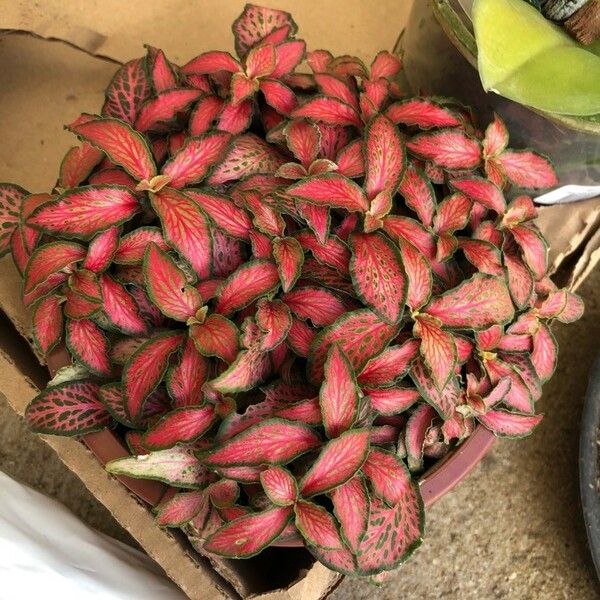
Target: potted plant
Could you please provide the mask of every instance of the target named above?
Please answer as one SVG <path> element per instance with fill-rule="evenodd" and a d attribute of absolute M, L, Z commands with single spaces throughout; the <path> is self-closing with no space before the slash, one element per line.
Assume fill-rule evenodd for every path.
<path fill-rule="evenodd" d="M 115 475 L 156 508 L 158 526 L 183 528 L 203 554 L 248 559 L 269 546 L 303 545 L 321 562 L 340 573 L 377 578 L 397 567 L 421 543 L 424 522 L 423 497 L 430 502 L 471 469 L 496 436 L 526 436 L 542 419 L 534 410 L 544 382 L 552 375 L 558 354 L 550 325 L 578 319 L 584 307 L 576 295 L 556 287 L 547 275 L 547 245 L 533 222 L 537 212 L 530 197 L 514 190 L 552 186 L 557 180 L 548 159 L 532 151 L 509 150 L 507 130 L 497 117 L 481 132 L 470 111 L 452 100 L 404 96 L 396 81 L 401 61 L 384 51 L 367 67 L 357 58 L 307 50 L 289 13 L 248 5 L 233 26 L 237 58 L 223 51 L 207 52 L 178 67 L 157 48 L 121 67 L 108 87 L 101 115 L 82 115 L 67 127 L 82 142 L 65 155 L 56 186 L 50 194 L 31 194 L 12 184 L 1 185 L 3 245 L 23 275 L 24 302 L 33 309 L 34 342 L 56 376 L 27 409 L 26 419 L 37 433 L 81 436 Z M 296 69 L 305 58 L 310 72 Z"/>

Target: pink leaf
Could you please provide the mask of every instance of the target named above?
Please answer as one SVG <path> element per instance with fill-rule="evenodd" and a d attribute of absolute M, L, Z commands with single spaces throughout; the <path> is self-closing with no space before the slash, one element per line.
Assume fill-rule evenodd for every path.
<path fill-rule="evenodd" d="M 403 265 L 406 273 L 407 283 L 407 289 L 406 304 L 414 311 L 422 307 L 430 299 L 432 288 L 432 271 L 431 266 L 427 259 L 411 244 L 400 239 L 399 247 Z"/>
<path fill-rule="evenodd" d="M 297 27 L 290 14 L 284 11 L 247 4 L 242 13 L 234 22 L 232 28 L 235 40 L 235 46 L 237 54 L 241 57 L 244 57 L 250 49 L 277 32 L 284 31 L 285 35 L 284 39 L 295 34 Z"/>
<path fill-rule="evenodd" d="M 398 130 L 388 118 L 381 114 L 372 120 L 366 129 L 364 146 L 366 162 L 366 176 L 365 187 L 368 197 L 372 199 L 383 190 L 387 190 L 393 194 L 402 178 L 405 164 L 405 150 Z"/>
<path fill-rule="evenodd" d="M 261 483 L 266 494 L 273 503 L 280 506 L 286 506 L 294 503 L 298 494 L 298 487 L 295 479 L 287 469 L 279 466 L 274 466 L 261 473 L 260 478 Z"/>
<path fill-rule="evenodd" d="M 299 241 L 303 248 L 310 250 L 319 261 L 334 268 L 344 274 L 349 273 L 349 266 L 351 255 L 347 245 L 334 235 L 329 235 L 324 242 L 320 242 L 317 237 L 305 230 L 295 234 L 296 239 Z"/>
<path fill-rule="evenodd" d="M 247 77 L 251 79 L 268 76 L 272 73 L 275 67 L 275 50 L 273 44 L 262 44 L 251 49 L 245 59 L 245 69 Z"/>
<path fill-rule="evenodd" d="M 431 301 L 425 310 L 430 315 L 438 318 L 444 326 L 455 328 L 482 329 L 496 323 L 504 323 L 510 321 L 514 315 L 514 310 L 508 289 L 502 279 L 481 274 L 476 274 L 455 288 L 449 290 Z"/>
<path fill-rule="evenodd" d="M 231 364 L 237 356 L 239 347 L 238 342 L 239 332 L 235 324 L 220 315 L 213 314 L 208 316 L 202 324 L 196 323 L 191 325 L 190 330 L 190 335 L 200 353 L 205 356 L 216 356 Z"/>
<path fill-rule="evenodd" d="M 191 521 L 201 513 L 207 512 L 210 506 L 208 498 L 204 491 L 199 491 L 183 492 L 177 494 L 167 501 L 161 504 L 156 516 L 156 524 L 162 527 L 180 527 Z"/>
<path fill-rule="evenodd" d="M 275 507 L 264 511 L 242 516 L 226 524 L 209 536 L 204 545 L 204 550 L 208 552 L 231 558 L 248 558 L 259 553 L 277 539 L 287 524 L 292 514 L 292 507 Z"/>
<path fill-rule="evenodd" d="M 431 100 L 419 98 L 413 98 L 408 100 L 394 103 L 387 108 L 386 115 L 392 122 L 409 126 L 416 126 L 422 129 L 449 127 L 457 127 L 461 125 L 461 122 L 453 112 L 439 104 Z"/>
<path fill-rule="evenodd" d="M 306 222 L 321 244 L 326 245 L 327 243 L 331 218 L 328 206 L 322 206 L 299 200 L 297 200 L 296 205 L 299 214 Z"/>
<path fill-rule="evenodd" d="M 82 260 L 85 256 L 86 252 L 85 248 L 79 244 L 72 242 L 60 241 L 46 244 L 35 250 L 28 263 L 24 276 L 24 293 L 28 294 L 45 282 L 53 275 L 68 268 L 75 263 Z"/>
<path fill-rule="evenodd" d="M 506 269 L 506 277 L 511 296 L 517 308 L 522 309 L 528 306 L 534 290 L 534 280 L 533 275 L 528 267 L 523 262 L 521 258 L 511 249 L 505 247 L 504 256 L 504 262 Z"/>
<path fill-rule="evenodd" d="M 495 384 L 502 379 L 506 377 L 510 378 L 511 382 L 510 389 L 503 400 L 506 405 L 519 411 L 529 413 L 533 412 L 533 402 L 531 393 L 523 378 L 512 365 L 498 359 L 484 359 L 483 363 L 492 383 Z"/>
<path fill-rule="evenodd" d="M 369 431 L 356 429 L 345 432 L 326 444 L 300 483 L 300 492 L 303 497 L 308 497 L 324 493 L 341 485 L 353 477 L 362 466 L 366 458 L 369 446 Z"/>
<path fill-rule="evenodd" d="M 93 238 L 88 247 L 87 255 L 83 263 L 82 267 L 95 273 L 99 273 L 107 269 L 112 262 L 113 257 L 117 249 L 119 242 L 120 229 L 117 227 L 112 227 L 97 235 Z"/>
<path fill-rule="evenodd" d="M 294 118 L 305 118 L 331 125 L 351 125 L 360 128 L 362 124 L 360 117 L 354 108 L 346 103 L 334 98 L 322 97 L 317 96 L 307 101 L 293 111 L 291 116 Z"/>
<path fill-rule="evenodd" d="M 16 185 L 5 183 L 0 183 L 0 223 L 2 223 L 2 228 L 0 231 L 0 256 L 2 256 L 8 251 L 11 236 L 16 229 L 20 221 L 20 213 L 24 197 L 29 194 L 24 189 Z"/>
<path fill-rule="evenodd" d="M 120 241 L 119 245 L 113 258 L 113 262 L 123 264 L 137 264 L 143 261 L 145 251 L 149 244 L 154 244 L 161 250 L 166 251 L 169 247 L 163 239 L 161 229 L 154 227 L 140 227 L 123 236 Z"/>
<path fill-rule="evenodd" d="M 300 275 L 304 261 L 304 254 L 299 242 L 295 239 L 290 237 L 276 238 L 273 242 L 273 256 L 277 265 L 278 272 L 283 291 L 288 292 L 292 289 Z"/>
<path fill-rule="evenodd" d="M 383 570 L 391 570 L 397 567 L 421 544 L 424 527 L 424 513 L 423 504 L 417 484 L 410 479 L 409 475 L 405 472 L 401 500 L 390 508 L 377 498 L 371 498 L 369 519 L 367 529 L 357 552 L 357 563 L 361 574 L 368 575 L 378 574 Z"/>
<path fill-rule="evenodd" d="M 154 130 L 161 130 L 162 125 L 170 122 L 176 119 L 178 113 L 185 111 L 189 106 L 199 98 L 201 94 L 200 90 L 190 89 L 171 89 L 157 94 L 157 96 L 149 100 L 140 108 L 135 123 L 135 129 L 143 133 Z"/>
<path fill-rule="evenodd" d="M 292 40 L 278 44 L 275 48 L 275 68 L 271 74 L 272 79 L 280 78 L 292 72 L 297 65 L 301 62 L 304 57 L 306 48 L 304 40 Z"/>
<path fill-rule="evenodd" d="M 152 193 L 151 204 L 161 221 L 164 236 L 166 241 L 180 252 L 182 256 L 188 260 L 200 279 L 209 277 L 212 257 L 211 248 L 211 239 L 208 222 L 204 214 L 195 202 L 180 192 L 166 188 L 155 194 Z"/>
<path fill-rule="evenodd" d="M 192 339 L 188 338 L 185 343 L 178 363 L 170 369 L 167 375 L 167 389 L 169 394 L 173 400 L 173 404 L 175 408 L 199 404 L 202 396 L 202 387 L 208 377 L 210 363 L 198 351 Z"/>
<path fill-rule="evenodd" d="M 263 79 L 260 84 L 260 91 L 263 93 L 266 103 L 280 113 L 286 115 L 292 112 L 297 105 L 297 100 L 293 91 L 286 85 L 278 81 L 270 79 Z"/>
<path fill-rule="evenodd" d="M 478 417 L 479 421 L 487 428 L 499 436 L 514 437 L 524 437 L 529 435 L 532 431 L 542 420 L 542 415 L 526 415 L 499 410 L 500 411 L 489 411 L 485 414 Z"/>
<path fill-rule="evenodd" d="M 222 99 L 214 95 L 208 95 L 200 98 L 191 114 L 188 127 L 191 136 L 198 136 L 207 133 L 222 110 L 224 103 Z"/>
<path fill-rule="evenodd" d="M 442 329 L 436 320 L 423 315 L 416 318 L 413 329 L 414 335 L 421 339 L 420 352 L 425 364 L 431 373 L 434 383 L 439 390 L 443 390 L 448 380 L 454 372 L 457 360 L 457 354 L 456 345 L 453 336 Z"/>
<path fill-rule="evenodd" d="M 125 123 L 111 118 L 99 118 L 72 126 L 70 130 L 94 146 L 103 151 L 114 164 L 122 167 L 137 180 L 150 179 L 156 175 L 156 167 L 146 140 L 143 136 L 135 131 Z"/>
<path fill-rule="evenodd" d="M 255 425 L 226 441 L 218 448 L 210 453 L 204 460 L 205 464 L 212 466 L 231 466 L 268 464 L 273 465 L 284 464 L 304 453 L 319 446 L 321 442 L 318 436 L 306 425 L 281 419 L 267 419 Z"/>
<path fill-rule="evenodd" d="M 169 448 L 179 443 L 190 443 L 202 436 L 210 427 L 213 423 L 216 417 L 213 405 L 176 408 L 164 416 L 145 433 L 141 443 L 150 450 L 160 450 Z"/>
<path fill-rule="evenodd" d="M 536 279 L 541 279 L 546 273 L 548 266 L 548 247 L 546 242 L 541 233 L 525 225 L 515 225 L 510 229 L 515 240 L 521 248 L 525 262 L 532 272 Z"/>
<path fill-rule="evenodd" d="M 217 165 L 208 180 L 209 184 L 213 185 L 241 179 L 253 174 L 274 174 L 285 161 L 272 147 L 256 135 L 248 133 L 240 136 L 233 141 L 230 149 L 223 161 Z"/>
<path fill-rule="evenodd" d="M 484 158 L 489 158 L 496 157 L 505 150 L 509 140 L 509 135 L 504 123 L 497 114 L 494 114 L 494 120 L 490 123 L 486 129 L 484 139 L 482 143 Z"/>
<path fill-rule="evenodd" d="M 363 309 L 345 313 L 334 323 L 325 329 L 315 338 L 309 358 L 308 372 L 311 381 L 321 381 L 323 376 L 323 370 L 328 350 L 332 344 L 338 343 L 348 358 L 355 372 L 360 371 L 369 360 L 381 352 L 396 335 L 398 331 L 398 326 L 389 324 L 383 321 L 374 313 L 367 309 Z"/>
<path fill-rule="evenodd" d="M 229 53 L 222 51 L 210 51 L 202 54 L 191 60 L 182 67 L 182 72 L 186 74 L 197 74 L 199 75 L 216 73 L 220 71 L 224 71 L 234 73 L 240 71 L 240 65 Z"/>
<path fill-rule="evenodd" d="M 412 414 L 407 422 L 405 436 L 405 441 L 409 467 L 411 471 L 418 471 L 422 469 L 423 465 L 423 450 L 426 434 L 430 427 L 435 416 L 435 412 L 433 408 L 427 404 L 419 404 Z"/>
<path fill-rule="evenodd" d="M 81 146 L 70 148 L 60 165 L 59 186 L 66 189 L 79 186 L 84 180 L 88 178 L 94 168 L 104 157 L 104 153 L 87 143 L 83 143 Z"/>
<path fill-rule="evenodd" d="M 105 406 L 98 398 L 99 386 L 95 383 L 83 381 L 69 381 L 60 385 L 49 387 L 42 391 L 28 406 L 25 413 L 26 422 L 34 432 L 66 436 L 77 436 L 103 429 L 111 423 L 111 417 Z"/>
<path fill-rule="evenodd" d="M 283 294 L 282 299 L 289 307 L 293 313 L 302 319 L 310 319 L 316 327 L 331 325 L 335 320 L 346 312 L 346 308 L 342 301 L 333 293 L 324 289 L 315 287 L 299 287 L 284 295 Z"/>
<path fill-rule="evenodd" d="M 354 373 L 348 360 L 336 343 L 330 349 L 324 369 L 324 380 L 320 392 L 320 402 L 324 428 L 328 438 L 334 438 L 351 428 L 357 418 L 360 399 Z"/>
<path fill-rule="evenodd" d="M 463 252 L 466 259 L 479 271 L 491 275 L 501 276 L 503 273 L 501 262 L 501 255 L 499 249 L 489 242 L 467 238 L 462 238 L 458 240 L 458 246 Z"/>
<path fill-rule="evenodd" d="M 51 234 L 84 239 L 88 239 L 96 233 L 120 224 L 130 219 L 140 208 L 138 200 L 134 194 L 129 190 L 120 186 L 89 186 L 91 187 L 76 188 L 65 193 L 56 200 L 41 205 L 29 218 L 28 223 L 41 229 Z"/>
<path fill-rule="evenodd" d="M 145 400 L 161 381 L 167 369 L 169 358 L 182 345 L 183 335 L 178 332 L 169 332 L 156 335 L 140 346 L 129 360 L 123 371 L 123 383 L 127 406 L 127 412 L 134 421 L 140 418 L 143 408 L 143 404 Z"/>
<path fill-rule="evenodd" d="M 420 158 L 433 161 L 436 165 L 448 169 L 470 169 L 478 166 L 481 158 L 481 149 L 478 142 L 461 131 L 452 129 L 437 131 L 433 133 L 426 133 L 417 135 L 407 142 L 408 149 Z"/>
<path fill-rule="evenodd" d="M 454 189 L 464 194 L 472 200 L 479 203 L 487 208 L 496 212 L 501 215 L 506 211 L 506 202 L 501 190 L 494 184 L 480 177 L 468 177 L 470 178 L 454 179 L 450 180 L 449 185 Z"/>
<path fill-rule="evenodd" d="M 337 527 L 333 518 L 327 510 L 315 503 L 303 501 L 298 501 L 294 507 L 296 517 L 295 522 L 297 528 L 308 543 L 315 546 L 326 549 L 342 549 L 342 542 Z"/>
<path fill-rule="evenodd" d="M 331 491 L 331 497 L 334 508 L 334 512 L 341 525 L 341 532 L 344 539 L 352 551 L 356 552 L 367 527 L 369 508 L 369 501 L 364 483 L 360 477 L 354 477 Z"/>
<path fill-rule="evenodd" d="M 93 373 L 102 376 L 106 376 L 110 374 L 111 370 L 109 356 L 109 343 L 102 331 L 93 321 L 83 319 L 79 320 L 69 320 L 66 329 L 66 343 L 71 355 Z"/>
<path fill-rule="evenodd" d="M 436 201 L 434 192 L 430 182 L 413 164 L 409 162 L 405 171 L 398 190 L 404 198 L 407 205 L 416 212 L 421 222 L 425 225 L 429 227 L 431 226 L 436 205 Z"/>
<path fill-rule="evenodd" d="M 351 106 L 358 111 L 358 99 L 355 91 L 351 89 L 347 83 L 343 79 L 328 73 L 319 73 L 314 76 L 315 81 L 319 88 L 319 91 L 325 96 L 329 98 L 333 98 L 341 101 Z"/>
<path fill-rule="evenodd" d="M 287 191 L 290 195 L 321 206 L 330 206 L 344 209 L 351 212 L 365 212 L 368 208 L 368 202 L 362 189 L 350 179 L 335 173 L 328 174 L 311 177 L 289 187 Z"/>
<path fill-rule="evenodd" d="M 273 300 L 262 300 L 258 302 L 255 318 L 257 325 L 265 334 L 261 341 L 261 346 L 263 350 L 268 351 L 272 350 L 278 346 L 286 337 L 291 326 L 292 320 L 289 308 L 280 300 L 275 299 Z"/>
<path fill-rule="evenodd" d="M 231 140 L 231 136 L 224 132 L 212 132 L 196 138 L 189 138 L 181 149 L 163 167 L 161 173 L 170 177 L 169 185 L 175 188 L 181 188 L 200 181 L 205 178 L 210 168 L 222 158 Z"/>
<path fill-rule="evenodd" d="M 254 103 L 250 100 L 246 100 L 236 105 L 229 103 L 225 103 L 218 119 L 217 125 L 217 129 L 221 131 L 225 131 L 233 135 L 239 134 L 243 132 L 249 127 L 252 120 Z"/>
<path fill-rule="evenodd" d="M 411 218 L 397 215 L 389 215 L 384 218 L 383 228 L 390 238 L 400 241 L 405 241 L 416 247 L 427 259 L 431 260 L 435 258 L 435 242 L 432 233 L 420 223 Z"/>
<path fill-rule="evenodd" d="M 251 389 L 264 381 L 269 374 L 271 369 L 271 362 L 268 353 L 262 350 L 259 344 L 254 344 L 247 350 L 240 352 L 234 362 L 230 365 L 228 369 L 221 374 L 215 379 L 209 382 L 211 388 L 223 394 L 231 393 L 235 393 Z"/>
<path fill-rule="evenodd" d="M 401 318 L 407 294 L 407 280 L 399 251 L 386 236 L 376 233 L 365 234 L 353 233 L 350 238 L 352 253 L 350 268 L 354 287 L 361 300 L 386 322 L 397 323 Z"/>
<path fill-rule="evenodd" d="M 540 323 L 537 332 L 532 336 L 533 346 L 533 350 L 531 354 L 531 360 L 535 368 L 537 374 L 542 382 L 547 381 L 551 377 L 555 370 L 557 361 L 558 347 L 555 338 L 546 324 Z"/>
<path fill-rule="evenodd" d="M 317 332 L 311 327 L 303 321 L 295 317 L 292 317 L 292 324 L 288 333 L 287 340 L 288 345 L 298 356 L 307 357 L 309 353 L 311 345 Z"/>
<path fill-rule="evenodd" d="M 534 152 L 525 150 L 526 151 L 505 151 L 500 154 L 497 159 L 500 164 L 502 169 L 508 178 L 514 185 L 524 188 L 546 188 L 554 186 L 558 184 L 558 179 L 554 170 L 548 159 Z"/>
<path fill-rule="evenodd" d="M 279 275 L 276 267 L 272 262 L 265 260 L 256 260 L 246 263 L 231 275 L 221 286 L 215 310 L 221 314 L 228 315 L 246 306 L 250 303 L 272 291 L 279 283 Z"/>
<path fill-rule="evenodd" d="M 151 93 L 149 82 L 143 64 L 143 59 L 135 59 L 128 62 L 119 69 L 113 78 L 106 91 L 106 100 L 102 109 L 102 115 L 108 117 L 114 117 L 132 125 L 135 121 L 138 110 Z"/>
<path fill-rule="evenodd" d="M 383 415 L 394 415 L 404 411 L 411 407 L 420 397 L 418 390 L 411 388 L 392 387 L 388 388 L 363 388 L 364 393 L 369 397 L 373 410 Z"/>
<path fill-rule="evenodd" d="M 457 230 L 462 229 L 466 227 L 471 209 L 471 201 L 461 193 L 457 193 L 445 198 L 438 206 L 434 220 L 434 231 L 441 236 L 446 233 L 453 233 Z"/>
<path fill-rule="evenodd" d="M 32 318 L 32 334 L 35 343 L 42 355 L 47 355 L 60 341 L 62 337 L 64 322 L 60 296 L 52 294 L 44 297 L 34 307 Z"/>
<path fill-rule="evenodd" d="M 317 157 L 319 152 L 320 142 L 320 135 L 319 130 L 315 125 L 304 119 L 298 119 L 290 122 L 285 128 L 284 133 L 288 147 L 296 159 L 307 169 Z"/>
<path fill-rule="evenodd" d="M 398 457 L 390 452 L 378 449 L 372 449 L 369 454 L 362 468 L 363 472 L 370 481 L 375 494 L 390 506 L 393 506 L 403 501 L 410 481 L 410 477 L 404 464 Z"/>
<path fill-rule="evenodd" d="M 174 261 L 167 253 L 162 251 L 156 245 L 151 243 L 147 248 L 144 260 L 144 275 L 149 296 L 153 303 L 168 317 L 185 322 L 196 314 L 202 305 L 202 299 L 196 289 L 188 284 L 184 273 L 179 269 Z"/>
<path fill-rule="evenodd" d="M 357 377 L 358 383 L 362 386 L 381 386 L 390 385 L 405 375 L 408 371 L 412 362 L 418 353 L 419 343 L 417 340 L 410 340 L 399 346 L 391 346 L 386 349 L 377 356 L 369 360 Z"/>
<path fill-rule="evenodd" d="M 459 404 L 460 394 L 460 387 L 455 376 L 451 375 L 445 385 L 441 390 L 435 385 L 429 372 L 424 363 L 423 359 L 419 358 L 413 362 L 410 374 L 414 382 L 422 397 L 445 419 L 451 418 L 454 413 L 455 407 Z"/>
<path fill-rule="evenodd" d="M 335 162 L 337 165 L 337 172 L 340 174 L 350 178 L 358 177 L 363 175 L 365 171 L 364 158 L 362 150 L 362 140 L 354 140 L 340 150 L 336 158 Z"/>
<path fill-rule="evenodd" d="M 173 68 L 162 50 L 147 46 L 147 61 L 150 72 L 153 85 L 156 92 L 160 92 L 168 89 L 175 88 L 177 81 Z"/>

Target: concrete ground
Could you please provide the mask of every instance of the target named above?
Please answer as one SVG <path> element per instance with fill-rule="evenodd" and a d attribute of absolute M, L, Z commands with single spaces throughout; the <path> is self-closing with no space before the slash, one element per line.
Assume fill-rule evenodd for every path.
<path fill-rule="evenodd" d="M 578 443 L 580 415 L 590 367 L 599 348 L 600 332 L 600 269 L 596 269 L 581 290 L 587 306 L 585 318 L 573 325 L 557 327 L 556 333 L 561 349 L 561 356 L 555 377 L 545 388 L 540 409 L 547 415 L 534 435 L 523 441 L 500 441 L 473 474 L 454 491 L 429 510 L 426 540 L 410 561 L 383 587 L 375 588 L 364 582 L 347 580 L 333 593 L 332 600 L 376 600 L 491 599 L 495 598 L 549 600 L 566 598 L 572 600 L 600 598 L 600 591 L 588 553 L 579 500 L 578 479 Z M 130 538 L 43 442 L 27 431 L 20 418 L 0 398 L 0 469 L 61 501 L 87 523 L 126 542 Z"/>

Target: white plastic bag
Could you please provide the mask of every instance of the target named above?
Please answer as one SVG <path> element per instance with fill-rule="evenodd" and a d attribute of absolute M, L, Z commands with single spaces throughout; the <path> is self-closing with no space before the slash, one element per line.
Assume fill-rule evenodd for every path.
<path fill-rule="evenodd" d="M 85 525 L 61 504 L 17 482 L 0 471 L 0 600 L 32 599 L 59 600 L 183 600 L 187 597 L 169 580 L 164 576 L 150 558 L 137 550 L 99 533 Z"/>

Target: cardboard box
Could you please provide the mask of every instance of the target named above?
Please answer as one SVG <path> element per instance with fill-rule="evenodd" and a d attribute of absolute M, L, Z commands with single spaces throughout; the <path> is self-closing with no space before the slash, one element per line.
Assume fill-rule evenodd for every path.
<path fill-rule="evenodd" d="M 31 191 L 44 191 L 53 187 L 60 160 L 74 139 L 61 127 L 83 112 L 97 112 L 102 103 L 104 89 L 119 63 L 140 55 L 146 42 L 164 49 L 170 58 L 179 64 L 208 49 L 231 49 L 230 24 L 243 8 L 244 1 L 174 0 L 167 2 L 133 0 L 126 4 L 116 0 L 91 2 L 48 0 L 32 4 L 25 1 L 0 0 L 4 33 L 0 35 L 0 104 L 2 143 L 0 147 L 0 181 L 12 181 Z M 192 600 L 208 600 L 225 597 L 259 597 L 265 600 L 320 600 L 334 588 L 341 578 L 313 560 L 303 549 L 278 550 L 281 559 L 276 564 L 271 557 L 250 562 L 220 561 L 212 564 L 195 552 L 184 537 L 156 528 L 150 510 L 107 473 L 82 443 L 69 438 L 44 437 L 66 465 L 82 479 L 86 486 Z M 381 48 L 393 49 L 409 13 L 411 1 L 384 0 L 373 4 L 359 0 L 304 2 L 262 0 L 264 4 L 292 11 L 302 36 L 311 48 L 327 47 L 339 54 L 355 54 L 368 61 Z M 0 325 L 0 390 L 20 415 L 48 377 L 21 336 L 31 341 L 29 317 L 20 300 L 21 282 L 9 256 L 0 261 Z M 551 244 L 551 264 L 557 280 L 577 288 L 600 258 L 600 200 L 590 200 L 576 205 L 542 208 L 539 223 Z"/>

